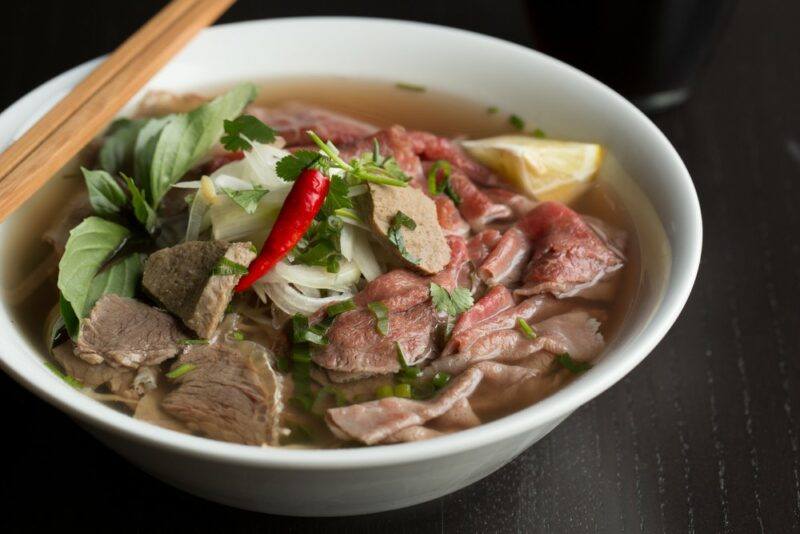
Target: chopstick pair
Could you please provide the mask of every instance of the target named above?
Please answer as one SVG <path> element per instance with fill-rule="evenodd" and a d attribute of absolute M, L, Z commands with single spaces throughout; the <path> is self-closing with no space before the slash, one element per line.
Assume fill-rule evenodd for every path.
<path fill-rule="evenodd" d="M 211 24 L 232 5 L 235 0 L 173 0 L 129 38 L 0 156 L 0 222 L 7 217 L 39 189 L 64 165 L 98 134 L 129 100 L 193 37 L 203 28 Z"/>

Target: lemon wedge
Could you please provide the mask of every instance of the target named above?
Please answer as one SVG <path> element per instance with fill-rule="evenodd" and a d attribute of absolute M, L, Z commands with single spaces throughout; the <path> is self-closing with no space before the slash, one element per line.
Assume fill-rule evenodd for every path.
<path fill-rule="evenodd" d="M 589 186 L 597 173 L 603 158 L 603 150 L 600 145 L 538 138 L 516 135 L 508 135 L 461 142 L 471 156 L 497 173 L 521 191 L 540 200 L 556 200 L 567 203 L 581 195 Z"/>

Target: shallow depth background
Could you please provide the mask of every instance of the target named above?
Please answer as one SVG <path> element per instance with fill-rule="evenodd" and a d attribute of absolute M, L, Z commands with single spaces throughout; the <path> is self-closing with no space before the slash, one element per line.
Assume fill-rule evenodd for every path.
<path fill-rule="evenodd" d="M 14 531 L 50 527 L 132 531 L 359 531 L 734 532 L 785 532 L 800 529 L 800 310 L 800 215 L 800 133 L 798 1 L 740 0 L 686 106 L 652 117 L 682 155 L 696 183 L 706 222 L 704 256 L 697 285 L 682 317 L 654 353 L 623 381 L 567 419 L 554 432 L 494 475 L 453 495 L 409 509 L 364 517 L 320 520 L 263 516 L 223 507 L 188 496 L 144 474 L 99 444 L 72 421 L 0 373 L 0 401 L 4 418 L 0 528 Z M 159 1 L 113 2 L 27 0 L 7 5 L 0 23 L 0 109 L 66 68 L 111 50 L 161 6 Z M 470 29 L 530 46 L 532 38 L 521 1 L 400 2 L 336 1 L 310 0 L 299 4 L 240 0 L 221 21 L 317 14 L 380 16 L 432 22 Z"/>

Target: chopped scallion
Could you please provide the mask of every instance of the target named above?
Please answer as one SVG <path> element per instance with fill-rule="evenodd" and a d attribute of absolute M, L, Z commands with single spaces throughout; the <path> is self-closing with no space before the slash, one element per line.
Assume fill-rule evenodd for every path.
<path fill-rule="evenodd" d="M 394 85 L 399 89 L 415 92 L 425 92 L 427 87 L 419 85 L 403 82 L 398 82 Z"/>
<path fill-rule="evenodd" d="M 330 306 L 326 309 L 326 313 L 328 317 L 334 317 L 348 311 L 352 310 L 356 308 L 356 306 L 352 299 L 348 299 L 336 303 Z"/>
<path fill-rule="evenodd" d="M 390 385 L 385 385 L 378 387 L 374 395 L 379 399 L 390 397 L 394 395 L 394 388 Z"/>
<path fill-rule="evenodd" d="M 231 337 L 236 340 L 241 341 L 245 339 L 245 335 L 242 331 L 236 330 L 232 332 L 231 333 Z"/>
<path fill-rule="evenodd" d="M 394 396 L 404 398 L 411 398 L 412 394 L 411 385 L 409 384 L 397 384 L 394 388 Z"/>
<path fill-rule="evenodd" d="M 451 375 L 445 372 L 438 372 L 433 376 L 432 382 L 435 388 L 439 389 L 445 386 L 451 379 Z"/>
<path fill-rule="evenodd" d="M 292 361 L 300 363 L 310 363 L 311 359 L 310 349 L 308 344 L 302 343 L 304 344 L 297 344 L 293 345 L 292 349 L 291 356 Z"/>
<path fill-rule="evenodd" d="M 513 114 L 509 116 L 509 122 L 516 130 L 521 131 L 525 129 L 525 123 L 523 119 L 516 115 Z"/>
<path fill-rule="evenodd" d="M 537 138 L 546 138 L 547 136 L 545 132 L 541 129 L 540 128 L 536 128 L 532 133 L 533 136 Z"/>
<path fill-rule="evenodd" d="M 389 332 L 389 327 L 388 308 L 383 302 L 379 301 L 369 303 L 367 306 L 373 314 L 376 320 L 376 330 L 381 334 L 386 336 Z"/>
<path fill-rule="evenodd" d="M 165 376 L 171 379 L 176 379 L 182 376 L 196 368 L 194 364 L 189 363 L 185 363 L 165 374 Z"/>
<path fill-rule="evenodd" d="M 574 360 L 568 353 L 562 353 L 557 358 L 557 362 L 563 367 L 567 369 L 574 374 L 578 374 L 582 373 L 586 371 L 592 367 L 588 362 L 583 362 Z"/>
<path fill-rule="evenodd" d="M 532 339 L 537 339 L 538 335 L 522 316 L 517 318 L 517 323 L 520 329 L 527 338 Z"/>

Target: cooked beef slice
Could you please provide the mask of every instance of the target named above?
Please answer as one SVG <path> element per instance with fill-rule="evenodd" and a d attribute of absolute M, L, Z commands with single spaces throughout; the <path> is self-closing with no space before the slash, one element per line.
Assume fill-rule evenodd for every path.
<path fill-rule="evenodd" d="M 210 338 L 222 319 L 232 296 L 232 292 L 241 274 L 214 274 L 215 267 L 230 268 L 230 262 L 246 268 L 256 255 L 250 243 L 229 243 L 221 241 L 192 241 L 156 251 L 146 260 L 143 278 L 143 288 L 169 311 L 177 316 L 201 338 Z"/>
<path fill-rule="evenodd" d="M 95 388 L 106 385 L 110 392 L 124 396 L 130 396 L 126 393 L 131 391 L 135 374 L 133 370 L 122 367 L 113 367 L 104 363 L 90 364 L 74 355 L 72 342 L 68 341 L 53 348 L 52 353 L 54 358 L 62 368 L 64 373 L 77 379 L 86 387 Z"/>
<path fill-rule="evenodd" d="M 288 102 L 276 107 L 264 107 L 256 105 L 252 105 L 247 108 L 245 113 L 255 116 L 278 131 L 278 134 L 284 138 L 288 147 L 306 144 L 310 142 L 307 131 L 312 130 L 324 140 L 329 140 L 338 146 L 355 142 L 377 131 L 378 127 L 330 111 L 299 102 Z"/>
<path fill-rule="evenodd" d="M 434 274 L 442 270 L 450 259 L 450 252 L 446 239 L 438 220 L 435 203 L 420 190 L 412 187 L 398 187 L 385 185 L 369 184 L 369 223 L 384 245 L 405 267 L 429 274 Z M 400 211 L 416 223 L 414 230 L 400 225 L 398 230 L 407 252 L 416 262 L 410 260 L 402 254 L 397 245 L 391 242 L 389 235 L 393 219 Z"/>
<path fill-rule="evenodd" d="M 100 298 L 93 307 L 89 316 L 82 322 L 75 348 L 75 355 L 90 364 L 106 364 L 112 367 L 124 367 L 136 369 L 142 366 L 155 365 L 178 354 L 182 347 L 180 341 L 186 337 L 176 320 L 168 314 L 136 300 L 112 294 L 107 294 Z"/>
<path fill-rule="evenodd" d="M 449 181 L 450 187 L 459 198 L 458 208 L 461 214 L 473 230 L 479 231 L 487 227 L 490 223 L 507 219 L 512 216 L 512 210 L 508 206 L 494 202 L 482 191 L 462 172 L 454 171 L 451 175 Z"/>
<path fill-rule="evenodd" d="M 517 283 L 530 256 L 531 244 L 523 232 L 516 227 L 512 227 L 505 231 L 481 264 L 478 270 L 479 277 L 489 285 L 501 284 L 508 285 Z"/>
<path fill-rule="evenodd" d="M 526 196 L 507 189 L 491 187 L 493 188 L 482 188 L 482 192 L 493 202 L 497 204 L 502 204 L 509 207 L 515 217 L 522 217 L 530 211 L 537 205 L 537 201 L 533 200 Z"/>
<path fill-rule="evenodd" d="M 540 398 L 554 389 L 552 385 L 559 375 L 542 376 L 534 370 L 519 366 L 512 366 L 486 361 L 472 366 L 457 376 L 432 399 L 423 401 L 393 397 L 327 410 L 326 422 L 333 433 L 341 439 L 362 442 L 369 445 L 380 443 L 392 443 L 423 440 L 477 425 L 486 418 L 496 416 L 498 411 L 510 405 L 517 407 L 534 397 Z"/>
<path fill-rule="evenodd" d="M 505 363 L 516 363 L 534 356 L 540 356 L 536 367 L 542 370 L 549 368 L 558 354 L 569 353 L 574 360 L 586 361 L 596 356 L 605 344 L 599 330 L 600 323 L 585 311 L 575 311 L 549 318 L 531 326 L 538 336 L 531 340 L 517 328 L 492 330 L 477 338 L 469 345 L 461 348 L 459 353 L 445 355 L 434 361 L 425 371 L 428 376 L 440 371 L 456 374 L 477 363 L 490 360 Z"/>
<path fill-rule="evenodd" d="M 455 141 L 426 132 L 412 131 L 407 134 L 412 144 L 413 151 L 423 159 L 429 161 L 444 160 L 450 162 L 452 166 L 462 172 L 473 181 L 486 186 L 494 186 L 500 183 L 499 178 L 483 165 L 469 157 L 466 153 Z"/>
<path fill-rule="evenodd" d="M 563 204 L 556 202 L 543 202 L 518 221 L 517 226 L 532 241 L 532 250 L 531 259 L 525 270 L 523 277 L 524 286 L 516 291 L 517 294 L 526 295 L 548 292 L 558 297 L 568 297 L 600 281 L 605 277 L 623 266 L 624 260 L 619 253 L 606 244 L 596 232 L 575 212 Z"/>
<path fill-rule="evenodd" d="M 484 375 L 478 367 L 473 367 L 452 380 L 435 398 L 423 401 L 393 397 L 327 410 L 326 422 L 333 433 L 341 439 L 360 441 L 369 445 L 381 442 L 396 433 L 407 428 L 424 424 L 428 421 L 444 414 L 461 400 L 468 397 L 475 389 Z"/>
<path fill-rule="evenodd" d="M 476 234 L 469 239 L 467 243 L 469 257 L 474 267 L 479 268 L 483 263 L 502 236 L 501 232 L 495 229 L 486 229 Z"/>
<path fill-rule="evenodd" d="M 439 224 L 442 228 L 443 235 L 453 235 L 465 237 L 469 234 L 469 224 L 464 219 L 453 201 L 446 195 L 436 195 L 433 200 L 436 204 L 436 216 L 439 220 Z"/>
<path fill-rule="evenodd" d="M 278 421 L 282 406 L 280 377 L 273 371 L 266 350 L 254 343 L 245 341 L 232 344 L 218 344 L 191 347 L 172 366 L 173 371 L 184 365 L 195 366 L 174 380 L 176 387 L 163 400 L 162 407 L 168 414 L 184 423 L 189 429 L 214 439 L 253 445 L 276 444 L 279 430 Z"/>
<path fill-rule="evenodd" d="M 407 364 L 415 364 L 428 358 L 435 353 L 436 328 L 443 319 L 434 309 L 430 299 L 430 283 L 436 283 L 449 290 L 457 286 L 461 274 L 468 261 L 465 242 L 462 238 L 449 237 L 451 257 L 446 268 L 432 277 L 424 277 L 398 270 L 387 273 L 370 282 L 354 299 L 358 308 L 337 316 L 327 333 L 328 344 L 314 353 L 313 358 L 316 364 L 329 370 L 345 373 L 380 374 L 393 373 L 399 370 L 397 344 L 402 347 Z M 375 315 L 366 307 L 370 302 L 381 301 L 388 308 L 389 330 L 387 336 L 377 332 Z M 342 376 L 336 376 L 342 382 Z"/>

